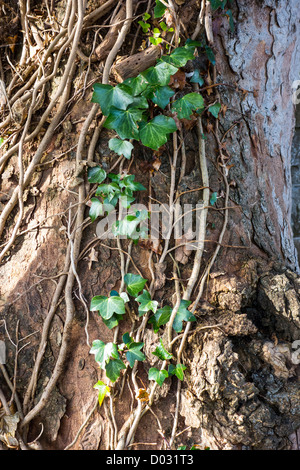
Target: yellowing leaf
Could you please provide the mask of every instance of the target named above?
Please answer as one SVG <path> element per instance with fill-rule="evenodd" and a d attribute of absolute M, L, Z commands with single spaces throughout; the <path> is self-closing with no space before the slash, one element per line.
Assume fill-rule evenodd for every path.
<path fill-rule="evenodd" d="M 98 396 L 99 406 L 101 407 L 102 404 L 106 395 L 108 395 L 110 392 L 110 387 L 107 386 L 104 382 L 100 381 L 99 381 L 92 387 L 99 391 Z"/>

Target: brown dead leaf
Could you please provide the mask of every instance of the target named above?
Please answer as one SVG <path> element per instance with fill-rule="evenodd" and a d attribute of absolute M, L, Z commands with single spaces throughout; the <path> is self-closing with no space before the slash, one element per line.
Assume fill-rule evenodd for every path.
<path fill-rule="evenodd" d="M 178 119 L 177 114 L 178 113 L 172 113 L 172 116 L 177 126 L 178 130 L 181 130 L 182 128 L 182 124 L 181 120 Z"/>
<path fill-rule="evenodd" d="M 214 127 L 212 123 L 210 122 L 208 122 L 206 128 L 207 128 L 207 132 L 210 133 L 213 131 Z"/>
<path fill-rule="evenodd" d="M 190 130 L 194 127 L 197 122 L 197 117 L 194 115 L 192 115 L 190 119 L 182 119 L 181 122 L 183 123 L 184 127 L 186 130 Z"/>
<path fill-rule="evenodd" d="M 161 242 L 159 239 L 143 239 L 139 240 L 139 246 L 140 246 L 145 249 L 150 250 L 158 254 L 160 254 L 162 253 L 162 249 Z"/>
<path fill-rule="evenodd" d="M 172 27 L 176 26 L 174 24 L 173 17 L 169 9 L 166 9 L 164 14 L 165 20 L 166 25 L 169 27 L 174 26 Z"/>
<path fill-rule="evenodd" d="M 157 159 L 155 159 L 153 163 L 153 167 L 155 171 L 158 171 L 161 165 L 161 161 L 158 157 Z"/>
<path fill-rule="evenodd" d="M 221 112 L 223 115 L 224 118 L 227 110 L 227 106 L 225 104 L 221 104 Z"/>
<path fill-rule="evenodd" d="M 158 156 L 154 155 L 153 156 L 152 161 L 144 161 L 140 162 L 139 167 L 141 170 L 145 172 L 150 171 L 158 171 L 161 165 L 161 160 Z"/>
<path fill-rule="evenodd" d="M 137 395 L 136 394 L 136 399 L 140 400 L 142 402 L 148 402 L 149 400 L 149 394 L 146 389 L 140 388 Z"/>
<path fill-rule="evenodd" d="M 213 80 L 212 80 L 209 72 L 208 70 L 206 79 L 207 85 L 209 87 L 211 87 L 213 84 Z M 213 88 L 209 88 L 207 89 L 207 93 L 209 97 L 213 92 Z"/>
<path fill-rule="evenodd" d="M 166 145 L 161 146 L 157 151 L 156 149 L 153 153 L 153 154 L 155 157 L 159 157 L 164 153 L 166 149 Z"/>
<path fill-rule="evenodd" d="M 226 167 L 228 171 L 233 167 L 236 165 L 232 164 L 229 164 L 231 165 L 227 165 Z"/>
<path fill-rule="evenodd" d="M 10 51 L 11 49 L 12 53 L 14 53 L 15 47 L 18 37 L 18 35 L 13 35 L 15 36 L 7 36 L 6 41 L 7 39 L 7 44 L 9 45 Z"/>
<path fill-rule="evenodd" d="M 178 70 L 175 74 L 170 77 L 170 79 L 169 86 L 174 89 L 178 89 L 182 90 L 185 87 L 186 83 L 186 77 L 185 72 L 181 71 L 183 70 Z"/>

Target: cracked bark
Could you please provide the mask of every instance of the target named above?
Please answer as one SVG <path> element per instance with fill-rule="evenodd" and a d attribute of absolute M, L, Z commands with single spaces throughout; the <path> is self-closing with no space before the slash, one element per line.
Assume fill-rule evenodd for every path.
<path fill-rule="evenodd" d="M 190 374 L 182 394 L 181 414 L 185 417 L 185 424 L 191 426 L 203 445 L 215 449 L 279 449 L 291 447 L 290 435 L 300 426 L 299 391 L 299 367 L 294 348 L 300 337 L 300 298 L 297 256 L 293 244 L 290 223 L 291 197 L 290 154 L 294 123 L 294 112 L 291 96 L 291 85 L 299 72 L 299 38 L 294 32 L 299 26 L 299 15 L 297 2 L 254 1 L 238 3 L 235 11 L 237 23 L 235 34 L 228 34 L 221 27 L 216 38 L 217 48 L 216 55 L 220 82 L 236 82 L 239 87 L 256 92 L 247 94 L 240 103 L 235 92 L 219 87 L 220 94 L 229 111 L 220 123 L 225 131 L 233 120 L 239 118 L 240 125 L 231 132 L 230 152 L 234 166 L 229 173 L 236 186 L 230 199 L 240 205 L 242 210 L 231 213 L 229 233 L 225 243 L 247 245 L 247 255 L 234 256 L 230 250 L 223 250 L 211 274 L 212 278 L 205 297 L 214 308 L 208 312 L 200 306 L 201 326 L 214 322 L 222 328 L 192 334 L 185 355 Z"/>

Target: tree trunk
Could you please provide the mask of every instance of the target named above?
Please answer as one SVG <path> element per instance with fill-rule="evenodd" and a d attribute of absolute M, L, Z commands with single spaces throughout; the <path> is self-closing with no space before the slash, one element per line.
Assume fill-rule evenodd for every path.
<path fill-rule="evenodd" d="M 184 381 L 178 385 L 176 377 L 168 378 L 155 394 L 152 410 L 141 417 L 128 449 L 161 449 L 172 439 L 173 417 L 178 410 L 177 438 L 173 436 L 172 449 L 182 445 L 216 449 L 288 449 L 293 447 L 292 437 L 300 426 L 299 391 L 300 289 L 299 267 L 291 227 L 291 151 L 295 122 L 292 84 L 299 77 L 300 47 L 298 2 L 278 0 L 235 0 L 231 7 L 234 31 L 230 27 L 231 14 L 218 9 L 212 16 L 213 39 L 208 37 L 208 27 L 201 28 L 215 55 L 216 65 L 207 62 L 202 71 L 205 82 L 200 91 L 208 105 L 219 100 L 222 105 L 216 128 L 208 112 L 202 118 L 203 137 L 192 127 L 182 126 L 178 133 L 184 139 L 186 165 L 180 145 L 175 186 L 183 204 L 196 204 L 203 195 L 195 190 L 204 185 L 198 155 L 202 137 L 204 141 L 211 193 L 217 193 L 217 202 L 208 209 L 204 249 L 197 281 L 191 297 L 197 319 L 191 325 L 183 351 L 179 352 L 179 340 L 174 345 L 174 355 L 181 355 L 186 368 Z M 13 109 L 3 105 L 3 137 L 10 140 L 4 147 L 1 160 L 2 262 L 0 269 L 0 338 L 6 345 L 6 365 L 1 365 L 0 388 L 9 403 L 11 396 L 19 414 L 17 445 L 55 449 L 108 449 L 112 441 L 120 447 L 129 417 L 136 416 L 137 404 L 129 374 L 115 388 L 116 398 L 97 408 L 97 395 L 92 386 L 103 376 L 89 351 L 93 340 L 112 341 L 113 334 L 89 308 L 92 297 L 119 289 L 122 282 L 121 262 L 128 263 L 128 272 L 140 273 L 154 285 L 153 297 L 162 307 L 168 301 L 176 303 L 173 257 L 160 258 L 164 244 L 157 250 L 145 243 L 134 245 L 122 240 L 122 252 L 114 239 L 101 241 L 95 237 L 96 223 L 89 223 L 87 203 L 92 195 L 85 171 L 96 164 L 117 173 L 125 169 L 147 188 L 140 201 L 148 206 L 152 199 L 168 205 L 172 170 L 169 159 L 175 148 L 169 143 L 156 158 L 160 165 L 158 172 L 153 165 L 153 153 L 136 142 L 132 161 L 121 160 L 121 164 L 108 148 L 108 141 L 115 133 L 101 127 L 101 111 L 91 100 L 93 83 L 102 81 L 106 57 L 89 60 L 110 30 L 85 29 L 85 25 L 109 23 L 115 35 L 117 2 L 107 0 L 78 5 L 76 11 L 72 2 L 59 2 L 49 14 L 71 31 L 75 31 L 55 74 L 37 92 L 32 110 L 25 89 L 17 96 L 24 85 L 2 56 L 3 81 L 7 94 L 0 95 Z M 160 363 L 151 353 L 159 339 L 148 324 L 143 335 L 146 360 L 138 369 L 136 379 L 140 388 L 149 387 L 148 369 Z M 182 39 L 193 36 L 202 2 L 189 0 L 176 7 L 181 23 Z M 170 253 L 175 257 L 180 288 L 184 290 L 193 273 L 195 252 L 177 249 Z M 135 19 L 118 53 L 124 58 L 136 53 L 144 38 L 138 29 L 135 51 L 131 51 L 138 25 Z M 21 72 L 34 96 L 35 81 L 29 82 L 33 72 L 29 67 L 30 48 Z M 43 64 L 46 78 L 55 67 L 55 55 Z M 9 52 L 15 65 L 22 59 L 21 49 Z M 144 13 L 146 7 L 132 2 L 136 9 L 130 17 Z M 120 329 L 119 337 L 131 328 L 129 317 Z M 15 1 L 12 6 L 12 20 L 19 15 Z M 44 114 L 53 101 L 54 106 L 40 127 Z M 14 88 L 8 89 L 12 76 L 16 76 Z M 0 439 L 5 434 L 0 420 Z M 197 57 L 191 66 L 200 66 Z M 172 235 L 170 247 L 176 246 Z"/>

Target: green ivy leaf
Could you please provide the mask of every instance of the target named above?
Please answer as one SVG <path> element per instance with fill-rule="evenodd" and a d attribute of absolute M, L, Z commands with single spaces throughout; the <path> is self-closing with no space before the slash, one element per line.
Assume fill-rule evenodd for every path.
<path fill-rule="evenodd" d="M 210 204 L 213 206 L 217 200 L 217 192 L 213 192 L 210 199 Z"/>
<path fill-rule="evenodd" d="M 101 407 L 102 404 L 106 395 L 110 393 L 110 387 L 107 386 L 104 382 L 100 381 L 98 381 L 94 386 L 95 389 L 98 390 L 98 396 L 99 406 Z"/>
<path fill-rule="evenodd" d="M 215 104 L 209 107 L 208 109 L 211 114 L 216 118 L 218 118 L 220 109 L 221 109 L 221 104 L 219 103 L 215 103 Z"/>
<path fill-rule="evenodd" d="M 137 96 L 135 97 L 134 97 L 132 105 L 130 107 L 134 108 L 143 109 L 144 110 L 149 108 L 149 105 L 147 100 L 145 96 Z"/>
<path fill-rule="evenodd" d="M 117 138 L 113 138 L 109 140 L 109 148 L 116 153 L 121 156 L 122 154 L 125 158 L 130 159 L 131 157 L 131 153 L 134 147 L 131 143 L 125 140 L 121 140 Z"/>
<path fill-rule="evenodd" d="M 95 361 L 98 362 L 101 368 L 104 369 L 107 363 L 110 359 L 111 358 L 119 358 L 118 350 L 117 349 L 117 345 L 111 342 L 110 342 L 106 344 L 102 341 L 100 340 L 94 340 L 92 344 L 92 349 L 91 347 L 90 354 L 95 354 Z"/>
<path fill-rule="evenodd" d="M 106 176 L 109 176 L 107 177 L 113 181 L 111 182 L 117 183 L 115 184 L 119 185 L 121 179 L 121 175 L 120 174 L 116 174 L 110 173 Z"/>
<path fill-rule="evenodd" d="M 122 84 L 115 86 L 104 84 L 94 83 L 94 92 L 92 98 L 92 102 L 99 103 L 103 114 L 107 117 L 110 113 L 112 108 L 116 108 L 122 110 L 126 110 L 127 107 L 133 102 L 133 98 L 130 93 L 130 88 L 126 87 L 126 85 Z"/>
<path fill-rule="evenodd" d="M 134 297 L 137 297 L 140 291 L 141 292 L 142 291 L 144 287 L 148 280 L 143 278 L 139 275 L 129 273 L 124 276 L 124 281 L 127 287 L 127 290 L 130 295 Z"/>
<path fill-rule="evenodd" d="M 153 324 L 153 328 L 155 333 L 157 333 L 160 327 L 166 324 L 169 320 L 172 312 L 172 308 L 167 305 L 162 308 L 158 309 L 154 315 L 149 319 L 148 323 Z"/>
<path fill-rule="evenodd" d="M 149 68 L 141 74 L 148 82 L 149 84 L 154 85 L 164 86 L 168 85 L 170 81 L 170 77 L 175 74 L 178 70 L 178 68 L 169 63 L 162 61 L 155 66 Z"/>
<path fill-rule="evenodd" d="M 148 376 L 149 380 L 153 380 L 157 382 L 158 385 L 162 386 L 163 384 L 163 383 L 168 376 L 168 372 L 165 370 L 158 370 L 158 369 L 153 367 L 149 369 Z"/>
<path fill-rule="evenodd" d="M 122 336 L 122 340 L 124 344 L 128 347 L 134 342 L 133 338 L 130 336 L 128 332 L 127 332 Z"/>
<path fill-rule="evenodd" d="M 100 202 L 98 198 L 94 197 L 90 199 L 92 203 L 89 211 L 89 215 L 93 223 L 99 216 L 102 216 L 104 212 L 103 204 Z"/>
<path fill-rule="evenodd" d="M 173 358 L 173 355 L 168 352 L 165 348 L 161 339 L 160 338 L 160 343 L 156 348 L 154 352 L 151 353 L 159 358 L 159 359 L 164 360 L 169 360 Z"/>
<path fill-rule="evenodd" d="M 165 22 L 161 21 L 159 24 L 159 25 L 162 30 L 163 31 L 167 31 L 168 29 L 168 27 Z"/>
<path fill-rule="evenodd" d="M 160 28 L 154 28 L 153 31 L 153 36 L 155 37 L 159 37 L 161 33 L 159 29 Z"/>
<path fill-rule="evenodd" d="M 109 198 L 107 199 L 112 199 L 115 195 L 116 193 L 120 193 L 120 191 L 119 187 L 117 183 L 111 182 L 113 183 L 105 184 L 100 184 L 97 188 L 96 192 L 96 196 L 106 196 Z"/>
<path fill-rule="evenodd" d="M 111 291 L 110 291 L 109 295 L 111 296 L 109 297 L 115 296 L 119 296 L 119 293 L 117 291 L 113 290 Z"/>
<path fill-rule="evenodd" d="M 207 57 L 212 64 L 213 65 L 217 64 L 216 63 L 215 55 L 214 55 L 213 51 L 210 47 L 206 45 L 205 48 L 205 52 L 207 56 Z"/>
<path fill-rule="evenodd" d="M 150 37 L 149 40 L 152 43 L 150 44 L 156 45 L 160 44 L 162 42 L 162 38 Z"/>
<path fill-rule="evenodd" d="M 137 77 L 131 78 L 126 79 L 123 83 L 127 85 L 130 89 L 131 90 L 131 94 L 135 97 L 139 95 L 144 91 L 145 91 L 149 84 L 148 83 L 146 79 L 140 74 Z"/>
<path fill-rule="evenodd" d="M 114 313 L 119 314 L 125 314 L 125 305 L 124 301 L 121 297 L 117 296 L 108 297 L 104 296 L 96 296 L 92 298 L 90 310 L 93 311 L 98 311 L 103 319 L 106 320 L 110 319 Z"/>
<path fill-rule="evenodd" d="M 192 47 L 188 47 L 182 46 L 184 47 L 179 47 L 173 50 L 173 51 L 170 55 L 164 56 L 161 57 L 161 61 L 165 62 L 174 66 L 178 68 L 183 67 L 185 66 L 188 60 L 192 60 L 195 58 L 194 55 L 194 48 Z"/>
<path fill-rule="evenodd" d="M 123 318 L 123 315 L 117 314 L 113 314 L 108 320 L 102 319 L 104 324 L 110 329 L 112 329 L 116 327 Z"/>
<path fill-rule="evenodd" d="M 165 12 L 166 8 L 166 6 L 162 4 L 159 0 L 156 0 L 156 6 L 154 8 L 154 18 L 159 18 L 163 16 Z"/>
<path fill-rule="evenodd" d="M 146 123 L 141 123 L 140 126 L 139 136 L 143 144 L 144 145 L 154 150 L 157 150 L 163 145 L 167 142 L 167 135 L 177 130 L 176 124 L 173 118 L 162 115 L 159 115 L 150 121 Z"/>
<path fill-rule="evenodd" d="M 150 98 L 153 103 L 158 105 L 161 109 L 163 109 L 169 104 L 170 100 L 170 98 L 176 93 L 168 86 L 163 86 L 162 87 L 158 87 L 155 91 L 151 93 L 151 97 Z"/>
<path fill-rule="evenodd" d="M 126 369 L 126 367 L 123 361 L 119 359 L 110 359 L 105 368 L 107 377 L 113 382 L 115 382 L 120 376 L 121 371 L 122 369 Z"/>
<path fill-rule="evenodd" d="M 119 296 L 124 300 L 124 303 L 126 303 L 130 301 L 128 294 L 125 292 L 121 292 Z"/>
<path fill-rule="evenodd" d="M 91 183 L 97 183 L 99 184 L 103 182 L 106 178 L 106 173 L 104 169 L 98 166 L 97 167 L 89 168 L 88 173 L 88 181 Z"/>
<path fill-rule="evenodd" d="M 135 199 L 135 198 L 126 194 L 119 196 L 119 199 L 121 203 L 122 207 L 129 209 L 133 201 L 134 203 Z"/>
<path fill-rule="evenodd" d="M 145 21 L 140 20 L 139 22 L 138 20 L 138 24 L 142 27 L 143 31 L 143 33 L 147 33 L 149 30 L 151 25 L 150 24 L 145 22 Z"/>
<path fill-rule="evenodd" d="M 193 76 L 190 78 L 190 82 L 193 83 L 198 83 L 200 87 L 201 86 L 204 84 L 204 81 L 202 77 L 201 77 L 198 69 L 197 68 L 194 72 Z"/>
<path fill-rule="evenodd" d="M 223 9 L 224 9 L 227 2 L 227 0 L 210 0 L 212 9 L 215 11 L 216 10 L 220 7 Z"/>
<path fill-rule="evenodd" d="M 124 188 L 128 189 L 132 191 L 142 191 L 147 189 L 140 183 L 134 181 L 135 177 L 135 175 L 126 175 L 120 182 L 120 188 Z"/>
<path fill-rule="evenodd" d="M 146 238 L 146 234 L 147 230 L 144 226 L 142 229 L 138 226 L 145 220 L 146 216 L 138 214 L 138 212 L 134 215 L 128 215 L 124 217 L 121 221 L 117 221 L 113 224 L 112 229 L 113 233 L 117 236 L 123 236 L 131 238 L 133 240 L 137 240 L 140 238 Z M 147 213 L 148 215 L 148 211 L 144 211 Z"/>
<path fill-rule="evenodd" d="M 176 112 L 179 119 L 189 119 L 194 110 L 198 110 L 204 108 L 204 102 L 203 97 L 199 94 L 194 92 L 188 94 L 177 100 L 172 104 L 172 112 Z"/>
<path fill-rule="evenodd" d="M 192 48 L 195 49 L 197 47 L 203 47 L 203 42 L 190 39 L 189 37 L 186 41 L 185 46 L 186 47 Z"/>
<path fill-rule="evenodd" d="M 113 108 L 111 108 L 110 113 L 107 118 L 103 126 L 108 129 L 112 129 L 116 131 L 121 139 L 134 139 L 138 140 L 139 136 L 139 132 L 137 122 L 142 120 L 143 116 L 143 110 L 136 108 L 129 108 L 125 110 Z"/>
<path fill-rule="evenodd" d="M 186 366 L 182 365 L 183 364 L 178 364 L 175 366 L 172 364 L 170 364 L 168 368 L 168 371 L 169 375 L 176 375 L 178 379 L 182 381 L 184 378 L 184 370 L 186 370 Z"/>
<path fill-rule="evenodd" d="M 106 213 L 110 213 L 116 205 L 119 199 L 119 197 L 120 193 L 118 193 L 113 196 L 108 197 L 103 200 L 104 210 L 108 212 Z"/>
<path fill-rule="evenodd" d="M 227 10 L 225 14 L 226 14 L 227 18 L 228 18 L 231 31 L 232 32 L 234 32 L 235 28 L 233 17 L 232 10 L 228 9 L 230 10 Z"/>
<path fill-rule="evenodd" d="M 136 301 L 140 303 L 140 305 L 138 309 L 140 316 L 141 316 L 151 310 L 154 314 L 156 311 L 158 306 L 158 302 L 156 301 L 152 301 L 150 295 L 148 291 L 144 289 L 142 294 L 140 294 L 137 298 L 136 296 Z"/>
<path fill-rule="evenodd" d="M 139 361 L 143 361 L 147 358 L 141 350 L 141 349 L 144 345 L 144 343 L 143 342 L 139 342 L 137 343 L 133 342 L 129 345 L 128 350 L 125 354 L 131 368 L 132 368 L 136 360 Z"/>
<path fill-rule="evenodd" d="M 183 327 L 183 321 L 191 322 L 192 321 L 196 321 L 196 317 L 186 308 L 191 304 L 191 301 L 183 300 L 182 299 L 178 310 L 173 323 L 173 329 L 177 332 L 178 332 L 182 331 Z"/>

